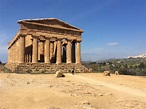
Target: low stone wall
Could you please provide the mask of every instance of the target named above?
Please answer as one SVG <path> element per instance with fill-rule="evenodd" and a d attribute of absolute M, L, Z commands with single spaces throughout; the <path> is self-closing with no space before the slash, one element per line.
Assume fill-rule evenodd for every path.
<path fill-rule="evenodd" d="M 11 73 L 11 70 L 8 69 L 5 65 L 6 64 L 0 64 L 0 73 Z"/>
<path fill-rule="evenodd" d="M 35 74 L 44 73 L 48 74 L 46 73 L 54 73 L 59 70 L 64 73 L 71 73 L 71 72 L 73 68 L 75 73 L 85 72 L 89 72 L 89 69 L 85 67 L 85 66 L 81 64 L 77 64 L 73 63 L 69 64 L 64 63 L 60 64 L 54 64 L 50 63 L 52 64 L 42 63 L 21 63 L 17 65 L 9 64 L 8 64 L 5 66 L 12 70 L 12 72 L 21 73 L 30 73 Z"/>
<path fill-rule="evenodd" d="M 15 72 L 15 70 L 19 64 L 17 63 L 8 63 L 4 65 L 6 66 L 5 67 L 11 70 L 11 72 Z"/>

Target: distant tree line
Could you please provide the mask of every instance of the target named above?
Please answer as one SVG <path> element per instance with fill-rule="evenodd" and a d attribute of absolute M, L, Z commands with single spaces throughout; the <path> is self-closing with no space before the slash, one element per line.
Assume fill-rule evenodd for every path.
<path fill-rule="evenodd" d="M 133 59 L 112 59 L 104 61 L 94 62 L 88 62 L 84 63 L 85 66 L 89 68 L 92 68 L 92 71 L 95 72 L 102 72 L 106 70 L 108 70 L 112 73 L 115 73 L 113 72 L 118 71 L 120 74 L 125 75 L 133 75 L 146 76 L 146 59 L 137 58 L 135 59 L 131 58 Z"/>

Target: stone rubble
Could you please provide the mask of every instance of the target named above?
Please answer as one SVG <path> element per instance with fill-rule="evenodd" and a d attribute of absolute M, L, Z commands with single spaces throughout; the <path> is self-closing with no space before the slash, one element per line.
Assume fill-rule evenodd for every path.
<path fill-rule="evenodd" d="M 76 109 L 97 109 L 93 107 L 88 101 L 84 100 L 85 101 L 82 101 L 78 103 L 77 102 Z"/>

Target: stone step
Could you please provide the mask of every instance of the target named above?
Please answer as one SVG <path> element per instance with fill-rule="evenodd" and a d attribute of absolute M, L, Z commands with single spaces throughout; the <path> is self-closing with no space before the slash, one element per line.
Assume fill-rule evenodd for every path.
<path fill-rule="evenodd" d="M 15 65 L 11 64 L 13 65 L 7 65 L 7 67 L 9 67 L 13 72 L 20 73 L 54 73 L 59 70 L 64 73 L 70 73 L 72 70 L 73 68 L 75 73 L 79 72 L 77 73 L 84 72 L 89 72 L 89 69 L 85 67 L 85 66 L 81 64 L 77 64 L 73 63 L 69 64 L 64 63 L 60 64 L 54 64 L 50 63 L 52 64 L 42 63 L 22 63 Z"/>

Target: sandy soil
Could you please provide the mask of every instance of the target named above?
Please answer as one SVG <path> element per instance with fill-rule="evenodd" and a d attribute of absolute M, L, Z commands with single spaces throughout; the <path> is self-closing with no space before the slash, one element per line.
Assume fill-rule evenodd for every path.
<path fill-rule="evenodd" d="M 64 78 L 55 78 L 55 74 L 41 74 L 37 75 L 25 74 L 20 74 L 0 73 L 0 109 L 146 109 L 146 77 L 130 76 L 116 75 L 112 75 L 108 77 L 102 74 L 98 73 L 84 73 L 72 75 L 66 73 Z"/>

